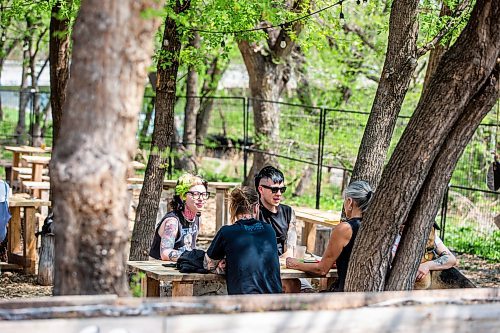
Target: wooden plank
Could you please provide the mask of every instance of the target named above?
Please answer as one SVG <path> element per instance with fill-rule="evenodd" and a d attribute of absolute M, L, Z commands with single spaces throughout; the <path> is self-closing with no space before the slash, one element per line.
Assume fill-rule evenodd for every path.
<path fill-rule="evenodd" d="M 23 266 L 21 265 L 11 263 L 1 262 L 0 263 L 0 271 L 23 270 Z"/>
<path fill-rule="evenodd" d="M 23 160 L 29 163 L 43 165 L 47 165 L 50 163 L 51 157 L 49 156 L 36 156 L 24 155 L 20 158 Z"/>
<path fill-rule="evenodd" d="M 316 235 L 316 224 L 310 223 L 304 223 L 303 233 L 302 238 L 302 245 L 306 246 L 309 253 L 313 253 L 315 249 Z"/>
<path fill-rule="evenodd" d="M 145 276 L 141 281 L 141 291 L 143 296 L 146 297 L 160 297 L 160 285 L 159 281 L 148 276 Z"/>
<path fill-rule="evenodd" d="M 10 221 L 8 224 L 8 235 L 7 252 L 10 262 L 11 260 L 10 255 L 21 251 L 21 207 L 13 207 L 10 205 L 11 201 L 9 201 L 9 209 L 12 216 Z M 11 199 L 12 201 L 12 196 Z"/>
<path fill-rule="evenodd" d="M 193 287 L 194 281 L 173 281 L 172 284 L 172 297 L 189 296 L 193 296 Z"/>
<path fill-rule="evenodd" d="M 336 311 L 367 307 L 386 310 L 392 307 L 397 308 L 403 308 L 409 306 L 416 306 L 417 310 L 428 307 L 434 307 L 434 317 L 439 319 L 442 308 L 451 304 L 462 307 L 467 305 L 490 304 L 499 310 L 500 296 L 500 288 L 483 289 L 475 288 L 473 289 L 458 289 L 423 291 L 377 292 L 357 293 L 332 293 L 265 295 L 250 295 L 195 297 L 182 297 L 174 299 L 115 298 L 111 295 L 81 296 L 61 296 L 16 300 L 0 300 L 0 320 L 25 320 L 29 319 L 113 317 L 147 315 L 152 316 L 156 315 L 169 316 L 193 314 L 223 314 L 253 312 L 270 313 L 278 311 L 289 311 L 290 317 L 296 311 L 309 311 L 313 312 L 324 311 Z M 489 323 L 498 323 L 499 317 Z"/>
<path fill-rule="evenodd" d="M 25 195 L 15 194 L 9 198 L 9 208 L 16 207 L 33 207 L 50 206 L 51 202 L 49 201 L 37 199 L 30 198 Z"/>
<path fill-rule="evenodd" d="M 35 208 L 31 207 L 25 207 L 25 221 L 23 237 L 24 244 L 25 268 L 25 274 L 35 274 L 36 264 L 37 260 L 36 241 L 35 233 L 38 225 L 36 219 L 35 212 L 36 214 Z"/>
<path fill-rule="evenodd" d="M 224 216 L 223 211 L 225 205 L 224 204 L 225 197 L 224 196 L 224 191 L 218 190 L 216 192 L 216 219 L 215 232 L 217 232 L 222 226 L 224 222 L 223 217 Z"/>

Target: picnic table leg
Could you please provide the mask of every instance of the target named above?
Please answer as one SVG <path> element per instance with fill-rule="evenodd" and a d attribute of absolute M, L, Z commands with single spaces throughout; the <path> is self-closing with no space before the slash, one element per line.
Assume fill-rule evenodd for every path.
<path fill-rule="evenodd" d="M 36 220 L 35 209 L 34 207 L 25 207 L 25 226 L 23 232 L 23 241 L 24 243 L 23 252 L 25 264 L 24 265 L 24 272 L 27 274 L 35 274 L 37 257 L 36 244 L 36 239 L 35 234 L 38 224 Z"/>
<path fill-rule="evenodd" d="M 172 284 L 172 297 L 187 296 L 193 296 L 193 281 L 173 281 Z"/>
<path fill-rule="evenodd" d="M 37 182 L 38 182 L 42 181 L 43 165 L 36 163 L 32 163 L 32 181 Z"/>
<path fill-rule="evenodd" d="M 305 222 L 304 225 L 303 233 L 302 238 L 302 245 L 306 246 L 307 250 L 309 253 L 313 253 L 315 249 L 316 235 L 316 224 L 312 223 L 309 223 Z"/>
<path fill-rule="evenodd" d="M 150 276 L 146 276 L 141 279 L 141 291 L 143 296 L 146 297 L 160 297 L 160 284 L 158 280 L 152 279 Z"/>
<path fill-rule="evenodd" d="M 19 167 L 20 163 L 20 153 L 17 152 L 13 152 L 13 162 L 12 167 Z M 18 172 L 13 169 L 11 174 L 10 185 L 13 186 L 14 184 L 13 182 L 18 179 Z"/>
<path fill-rule="evenodd" d="M 222 189 L 216 189 L 216 227 L 215 231 L 217 232 L 221 227 L 224 223 L 224 212 L 225 206 L 224 197 L 225 191 Z"/>
<path fill-rule="evenodd" d="M 335 277 L 330 277 L 326 278 L 320 278 L 319 281 L 319 290 L 322 291 L 327 290 L 330 285 L 335 282 L 337 278 Z"/>
<path fill-rule="evenodd" d="M 8 224 L 8 239 L 7 250 L 8 258 L 9 262 L 12 262 L 12 254 L 20 252 L 21 242 L 20 244 L 21 234 L 21 207 L 9 207 L 10 211 L 12 215 L 10 222 Z"/>

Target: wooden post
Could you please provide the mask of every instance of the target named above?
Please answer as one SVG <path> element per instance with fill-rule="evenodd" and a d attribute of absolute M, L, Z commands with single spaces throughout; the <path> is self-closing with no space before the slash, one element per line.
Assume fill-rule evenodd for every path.
<path fill-rule="evenodd" d="M 21 246 L 21 241 L 20 243 L 21 235 L 21 207 L 8 207 L 12 215 L 10 222 L 8 224 L 8 242 L 7 247 L 9 259 L 9 263 L 12 259 L 11 254 L 20 252 Z"/>
<path fill-rule="evenodd" d="M 54 233 L 41 234 L 41 250 L 39 262 L 38 273 L 38 284 L 45 286 L 53 285 L 54 263 Z"/>
<path fill-rule="evenodd" d="M 305 222 L 304 225 L 303 233 L 302 238 L 302 245 L 304 245 L 307 247 L 307 251 L 311 253 L 315 250 L 316 234 L 316 224 L 307 222 Z"/>
<path fill-rule="evenodd" d="M 37 222 L 35 214 L 35 207 L 25 207 L 25 223 L 23 231 L 24 247 L 23 252 L 25 263 L 25 274 L 35 274 L 36 270 L 36 261 L 37 256 L 36 247 L 36 238 L 33 231 L 38 229 L 36 227 Z"/>
<path fill-rule="evenodd" d="M 332 230 L 330 227 L 318 226 L 316 230 L 316 241 L 313 253 L 317 255 L 322 256 L 329 242 Z"/>
<path fill-rule="evenodd" d="M 223 189 L 216 189 L 216 227 L 215 232 L 217 232 L 224 224 L 224 215 L 223 210 L 225 209 L 224 196 L 225 190 Z"/>
<path fill-rule="evenodd" d="M 146 276 L 141 279 L 141 290 L 143 297 L 158 297 L 160 296 L 160 292 L 159 287 L 160 289 L 160 282 L 147 276 Z"/>
<path fill-rule="evenodd" d="M 193 296 L 193 281 L 173 281 L 172 284 L 172 297 L 187 296 Z"/>

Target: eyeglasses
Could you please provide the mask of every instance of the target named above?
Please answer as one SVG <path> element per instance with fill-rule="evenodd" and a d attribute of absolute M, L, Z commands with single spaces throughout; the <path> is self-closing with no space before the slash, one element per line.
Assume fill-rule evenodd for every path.
<path fill-rule="evenodd" d="M 280 187 L 275 187 L 264 185 L 259 185 L 262 186 L 264 188 L 271 190 L 272 193 L 275 194 L 279 191 L 281 192 L 281 194 L 285 193 L 287 188 L 286 186 Z"/>
<path fill-rule="evenodd" d="M 210 193 L 208 192 L 203 192 L 191 191 L 186 192 L 191 195 L 191 197 L 195 200 L 201 199 L 206 200 L 210 197 Z"/>

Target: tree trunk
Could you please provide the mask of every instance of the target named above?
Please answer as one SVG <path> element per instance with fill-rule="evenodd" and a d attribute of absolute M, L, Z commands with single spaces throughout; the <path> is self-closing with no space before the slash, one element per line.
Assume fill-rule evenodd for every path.
<path fill-rule="evenodd" d="M 128 293 L 125 250 L 128 239 L 128 206 L 126 186 L 126 173 L 136 147 L 135 136 L 138 111 L 142 102 L 147 71 L 153 51 L 153 35 L 157 27 L 158 19 L 143 18 L 143 11 L 152 7 L 157 11 L 161 7 L 158 1 L 108 1 L 88 0 L 83 2 L 74 29 L 74 49 L 72 65 L 73 74 L 69 81 L 67 98 L 63 107 L 64 115 L 50 168 L 53 185 L 56 262 L 54 295 L 81 294 L 113 294 L 124 295 Z"/>
<path fill-rule="evenodd" d="M 69 77 L 70 41 L 69 26 L 70 24 L 69 17 L 65 16 L 63 17 L 61 11 L 61 0 L 58 0 L 53 6 L 51 12 L 50 28 L 49 33 L 50 84 L 51 89 L 50 102 L 52 111 L 53 127 L 53 141 L 52 145 L 55 147 L 59 136 L 63 107 L 66 97 L 66 88 Z M 67 5 L 71 6 L 72 2 Z"/>
<path fill-rule="evenodd" d="M 399 227 L 405 222 L 425 181 L 438 154 L 444 146 L 448 136 L 452 136 L 454 126 L 458 125 L 457 120 L 466 112 L 473 99 L 483 87 L 490 76 L 500 53 L 500 2 L 492 0 L 479 0 L 476 4 L 466 27 L 456 42 L 443 56 L 427 90 L 423 92 L 420 101 L 391 158 L 382 175 L 381 182 L 370 208 L 367 212 L 355 243 L 349 267 L 346 284 L 346 291 L 383 291 L 390 255 L 390 249 Z M 419 260 L 418 253 L 414 252 L 404 259 L 409 262 L 414 263 Z M 420 224 L 426 221 L 413 222 L 414 227 L 421 231 Z M 439 201 L 442 197 L 436 197 L 434 192 L 433 201 Z M 449 151 L 442 154 L 448 156 Z M 473 128 L 474 124 L 468 123 Z"/>
<path fill-rule="evenodd" d="M 386 286 L 385 290 L 411 290 L 415 281 L 418 266 L 425 250 L 426 241 L 441 203 L 438 199 L 442 198 L 449 182 L 456 164 L 481 121 L 492 108 L 499 96 L 499 76 L 500 64 L 497 64 L 489 79 L 471 100 L 447 137 L 445 142 L 436 158 L 432 167 L 405 223 L 405 228 Z M 417 261 L 407 260 L 415 254 Z"/>
<path fill-rule="evenodd" d="M 26 109 L 29 99 L 29 95 L 27 77 L 28 77 L 29 47 L 29 36 L 25 36 L 23 43 L 23 52 L 22 73 L 20 91 L 19 101 L 18 122 L 16 128 L 16 144 L 24 144 L 26 139 L 26 124 L 25 120 L 26 114 Z"/>
<path fill-rule="evenodd" d="M 375 190 L 378 184 L 399 112 L 417 64 L 417 53 L 418 21 L 417 17 L 419 0 L 400 0 L 392 2 L 389 26 L 388 46 L 385 61 L 380 80 L 358 153 L 358 157 L 353 170 L 351 181 L 360 180 L 368 181 Z"/>
<path fill-rule="evenodd" d="M 196 125 L 196 153 L 199 154 L 207 134 L 211 114 L 214 104 L 214 98 L 205 98 L 211 95 L 216 91 L 220 79 L 227 68 L 229 62 L 225 61 L 221 64 L 221 59 L 216 56 L 209 64 L 206 74 L 207 77 L 204 81 L 201 93 L 200 109 L 197 114 Z"/>
<path fill-rule="evenodd" d="M 194 155 L 196 150 L 196 121 L 197 115 L 196 113 L 199 108 L 198 87 L 198 74 L 195 67 L 191 65 L 189 67 L 186 82 L 186 101 L 185 110 L 183 140 L 183 145 L 187 154 Z M 200 47 L 200 38 L 199 34 L 195 32 L 193 37 L 189 41 L 190 46 L 196 49 Z"/>
<path fill-rule="evenodd" d="M 165 171 L 168 160 L 169 149 L 174 131 L 174 110 L 176 99 L 176 82 L 181 44 L 176 21 L 170 17 L 166 18 L 162 47 L 162 51 L 170 55 L 168 59 L 161 59 L 158 65 L 155 116 L 150 154 L 145 173 L 143 186 L 140 194 L 130 248 L 130 260 L 147 260 L 154 233 L 157 212 L 160 199 Z M 190 8 L 190 0 L 186 1 L 182 4 L 177 0 L 173 11 L 179 14 Z M 163 65 L 160 63 L 169 60 L 170 66 Z"/>
<path fill-rule="evenodd" d="M 41 240 L 40 255 L 38 271 L 38 276 L 37 280 L 38 284 L 45 286 L 53 285 L 54 267 L 54 257 L 55 253 L 54 248 L 54 241 L 55 241 L 53 232 L 46 234 L 41 234 Z"/>

